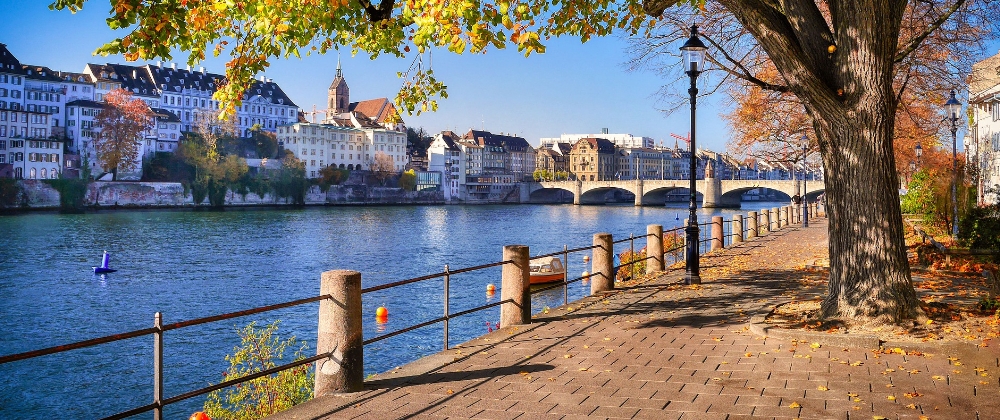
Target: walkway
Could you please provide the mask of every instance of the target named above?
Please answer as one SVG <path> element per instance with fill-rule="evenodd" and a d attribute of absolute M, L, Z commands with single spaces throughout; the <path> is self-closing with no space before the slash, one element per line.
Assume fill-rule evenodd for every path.
<path fill-rule="evenodd" d="M 947 354 L 879 354 L 867 349 L 821 346 L 756 336 L 747 329 L 748 317 L 766 313 L 785 296 L 798 292 L 801 267 L 826 258 L 826 223 L 821 218 L 807 228 L 789 228 L 703 258 L 705 285 L 695 288 L 678 284 L 681 273 L 674 271 L 649 282 L 600 297 L 591 297 L 537 316 L 530 325 L 498 331 L 367 381 L 365 392 L 318 398 L 275 417 L 285 419 L 346 418 L 391 419 L 395 418 L 568 419 L 585 418 L 684 419 L 800 418 L 889 419 L 1000 418 L 1000 388 L 997 381 L 998 361 L 993 349 L 958 359 Z"/>

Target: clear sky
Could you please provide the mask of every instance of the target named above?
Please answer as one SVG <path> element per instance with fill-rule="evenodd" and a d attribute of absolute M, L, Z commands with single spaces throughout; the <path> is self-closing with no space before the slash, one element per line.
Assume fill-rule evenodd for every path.
<path fill-rule="evenodd" d="M 650 72 L 629 72 L 626 67 L 625 40 L 607 37 L 582 44 L 577 39 L 550 40 L 547 52 L 526 58 L 514 49 L 489 51 L 484 55 L 457 55 L 443 51 L 432 56 L 436 78 L 448 86 L 449 98 L 441 101 L 437 112 L 403 117 L 409 127 L 423 127 L 430 133 L 454 129 L 461 133 L 473 128 L 520 135 L 536 146 L 542 137 L 556 137 L 565 133 L 599 133 L 602 127 L 612 132 L 648 136 L 672 146 L 671 132 L 683 135 L 689 132 L 689 115 L 687 106 L 669 117 L 659 110 L 655 94 L 662 82 Z M 83 11 L 75 14 L 47 10 L 51 0 L 0 0 L 0 9 L 5 17 L 0 29 L 0 40 L 22 63 L 46 66 L 55 70 L 81 72 L 86 63 L 128 63 L 120 56 L 100 57 L 91 54 L 104 43 L 127 33 L 108 30 L 105 22 L 109 9 L 108 1 L 88 0 Z M 338 56 L 335 53 L 277 61 L 262 75 L 273 79 L 299 107 L 307 111 L 314 105 L 324 108 L 328 87 L 334 76 Z M 395 72 L 406 70 L 412 59 L 352 57 L 347 50 L 341 56 L 343 71 L 349 85 L 352 101 L 394 96 L 402 83 Z M 699 105 L 698 146 L 722 151 L 729 132 L 720 121 L 718 110 L 708 101 Z M 203 62 L 207 71 L 224 74 L 224 56 Z M 183 68 L 188 55 L 181 53 L 172 58 Z"/>

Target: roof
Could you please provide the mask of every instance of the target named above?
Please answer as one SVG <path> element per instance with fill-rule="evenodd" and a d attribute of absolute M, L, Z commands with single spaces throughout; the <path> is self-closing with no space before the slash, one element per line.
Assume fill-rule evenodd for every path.
<path fill-rule="evenodd" d="M 159 108 L 151 108 L 151 110 L 158 120 L 165 122 L 181 122 L 178 116 L 171 112 L 165 109 Z"/>
<path fill-rule="evenodd" d="M 460 138 L 457 134 L 451 131 L 442 131 L 438 136 L 445 142 L 446 148 L 452 150 L 459 149 L 458 142 Z"/>
<path fill-rule="evenodd" d="M 487 131 L 471 130 L 462 138 L 473 140 L 477 142 L 482 146 L 491 146 L 502 147 L 508 152 L 522 152 L 535 151 L 525 139 L 520 137 L 496 134 Z"/>
<path fill-rule="evenodd" d="M 609 140 L 601 138 L 595 138 L 592 137 L 588 138 L 583 138 L 577 141 L 577 145 L 585 142 L 590 144 L 591 147 L 597 150 L 598 154 L 612 154 L 615 152 L 615 148 L 614 143 Z"/>
<path fill-rule="evenodd" d="M 0 71 L 7 73 L 21 74 L 23 71 L 21 64 L 17 58 L 6 48 L 6 44 L 0 43 Z"/>
<path fill-rule="evenodd" d="M 383 124 L 396 115 L 396 110 L 393 104 L 385 97 L 357 102 L 350 103 L 348 110 L 351 112 L 358 112 L 363 114 L 374 121 Z"/>
<path fill-rule="evenodd" d="M 1000 52 L 999 54 L 987 58 L 973 65 L 973 69 L 969 79 L 969 91 L 974 96 L 981 92 L 988 90 L 1000 84 Z"/>
<path fill-rule="evenodd" d="M 131 92 L 136 96 L 159 97 L 161 93 L 154 81 L 147 71 L 142 67 L 117 64 L 106 64 L 102 65 L 98 64 L 88 63 L 85 71 L 92 75 L 94 82 L 99 81 L 109 81 L 115 83 L 120 83 L 122 88 Z"/>
<path fill-rule="evenodd" d="M 59 82 L 63 80 L 62 78 L 58 76 L 56 72 L 44 66 L 22 64 L 22 68 L 27 78 L 35 80 L 43 80 L 55 82 Z"/>
<path fill-rule="evenodd" d="M 77 99 L 79 100 L 74 100 L 67 103 L 65 107 L 71 107 L 75 106 L 79 107 L 96 108 L 103 108 L 105 103 L 91 100 L 81 99 Z"/>

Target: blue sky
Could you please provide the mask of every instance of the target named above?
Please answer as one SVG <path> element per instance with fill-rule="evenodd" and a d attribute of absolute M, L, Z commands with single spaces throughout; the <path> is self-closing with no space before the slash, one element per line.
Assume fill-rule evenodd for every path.
<path fill-rule="evenodd" d="M 518 134 L 536 146 L 541 137 L 556 137 L 564 133 L 595 133 L 606 127 L 612 132 L 648 136 L 669 145 L 675 143 L 669 133 L 685 134 L 690 130 L 687 107 L 668 117 L 658 110 L 655 94 L 662 81 L 649 72 L 629 72 L 626 68 L 625 40 L 607 37 L 582 44 L 576 39 L 551 40 L 546 54 L 534 54 L 527 59 L 515 50 L 491 50 L 484 54 L 458 56 L 445 51 L 433 54 L 433 66 L 437 78 L 448 86 L 450 98 L 440 101 L 438 112 L 403 117 L 409 127 L 423 127 L 431 133 L 446 129 L 464 132 L 471 128 Z M 127 63 L 121 56 L 93 56 L 92 52 L 102 44 L 127 33 L 110 31 L 105 22 L 109 9 L 108 2 L 92 0 L 77 14 L 47 10 L 50 0 L 0 0 L 0 7 L 6 17 L 0 28 L 0 40 L 22 63 L 47 66 L 55 70 L 81 72 L 86 63 Z M 334 54 L 277 61 L 263 75 L 275 80 L 299 107 L 310 111 L 314 103 L 321 109 L 326 101 L 327 88 L 334 76 L 338 56 Z M 352 101 L 383 97 L 393 98 L 401 83 L 395 72 L 406 70 L 411 59 L 352 57 L 346 52 L 341 54 L 344 75 L 349 83 Z M 699 104 L 698 146 L 723 150 L 729 132 L 720 121 L 718 110 L 709 102 Z M 202 63 L 209 72 L 223 73 L 225 56 Z M 172 58 L 181 68 L 185 65 L 187 54 L 181 53 Z"/>

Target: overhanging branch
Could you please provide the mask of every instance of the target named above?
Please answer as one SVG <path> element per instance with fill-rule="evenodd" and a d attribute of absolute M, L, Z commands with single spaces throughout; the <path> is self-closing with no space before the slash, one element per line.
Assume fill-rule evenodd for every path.
<path fill-rule="evenodd" d="M 925 39 L 947 21 L 961 6 L 965 4 L 966 0 L 958 0 L 940 16 L 936 19 L 922 32 L 911 40 L 906 47 L 899 51 L 894 59 L 894 63 L 899 63 L 916 50 Z"/>

